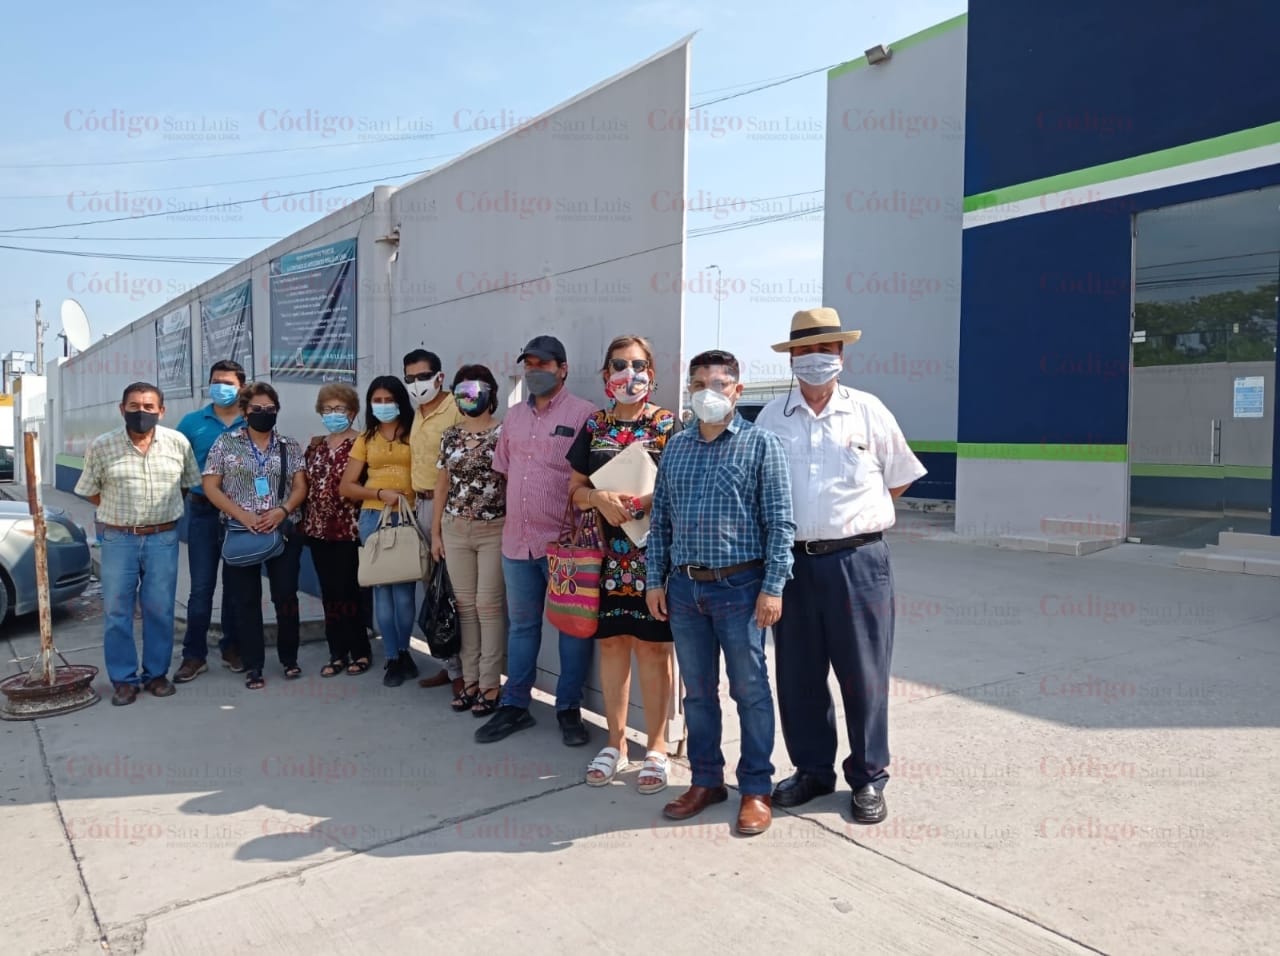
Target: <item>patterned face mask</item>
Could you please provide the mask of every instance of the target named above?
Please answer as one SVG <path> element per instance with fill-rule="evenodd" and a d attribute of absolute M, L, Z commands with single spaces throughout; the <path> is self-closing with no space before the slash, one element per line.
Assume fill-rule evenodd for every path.
<path fill-rule="evenodd" d="M 632 404 L 645 402 L 651 390 L 651 377 L 647 371 L 637 372 L 633 369 L 628 368 L 610 375 L 605 384 L 605 393 L 607 398 L 621 404 Z"/>
<path fill-rule="evenodd" d="M 472 417 L 478 417 L 490 409 L 492 390 L 486 382 L 471 380 L 459 383 L 453 390 L 455 401 L 458 408 L 463 414 Z"/>

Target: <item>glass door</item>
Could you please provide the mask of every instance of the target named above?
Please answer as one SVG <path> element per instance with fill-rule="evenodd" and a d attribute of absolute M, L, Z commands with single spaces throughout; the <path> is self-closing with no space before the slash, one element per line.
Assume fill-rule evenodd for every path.
<path fill-rule="evenodd" d="M 1215 541 L 1222 530 L 1269 534 L 1276 357 L 1277 297 L 1280 292 L 1280 186 L 1148 211 L 1135 216 L 1135 275 L 1129 443 L 1130 477 L 1130 535 L 1144 542 L 1196 548 Z"/>

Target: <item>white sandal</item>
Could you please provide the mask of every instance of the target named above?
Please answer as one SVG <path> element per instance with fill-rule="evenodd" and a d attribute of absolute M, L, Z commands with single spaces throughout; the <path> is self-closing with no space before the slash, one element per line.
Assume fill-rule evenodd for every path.
<path fill-rule="evenodd" d="M 668 785 L 667 773 L 668 769 L 668 755 L 649 750 L 646 754 L 639 777 L 640 781 L 649 778 L 654 782 L 638 783 L 638 792 L 642 794 L 652 794 L 664 790 Z"/>
<path fill-rule="evenodd" d="M 617 748 L 605 747 L 597 755 L 588 766 L 586 780 L 587 785 L 595 787 L 605 786 L 612 782 L 616 774 L 626 769 L 629 765 L 629 761 Z M 590 775 L 593 771 L 604 775 L 597 780 Z"/>

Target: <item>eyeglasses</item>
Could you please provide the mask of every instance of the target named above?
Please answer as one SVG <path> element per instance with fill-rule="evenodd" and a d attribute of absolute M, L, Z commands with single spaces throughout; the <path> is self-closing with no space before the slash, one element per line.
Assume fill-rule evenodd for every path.
<path fill-rule="evenodd" d="M 249 404 L 246 410 L 252 413 L 277 413 L 279 410 L 277 406 L 273 405 L 269 405 Z"/>
<path fill-rule="evenodd" d="M 321 414 L 349 414 L 348 408 L 344 405 L 329 405 L 321 408 Z"/>
<path fill-rule="evenodd" d="M 629 367 L 637 373 L 645 371 L 650 368 L 650 362 L 644 359 L 628 360 L 617 358 L 609 360 L 609 367 L 615 372 L 623 372 Z"/>
<path fill-rule="evenodd" d="M 426 372 L 404 375 L 404 382 L 407 384 L 412 384 L 416 382 L 428 382 L 435 378 L 440 372 Z"/>

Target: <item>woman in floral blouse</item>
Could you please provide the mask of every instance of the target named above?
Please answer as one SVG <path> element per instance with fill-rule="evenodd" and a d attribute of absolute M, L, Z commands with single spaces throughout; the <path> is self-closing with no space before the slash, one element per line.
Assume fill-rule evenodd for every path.
<path fill-rule="evenodd" d="M 633 651 L 638 664 L 648 739 L 646 756 L 637 782 L 640 793 L 657 793 L 667 786 L 666 726 L 673 691 L 672 634 L 669 625 L 650 616 L 645 603 L 645 548 L 632 542 L 620 526 L 650 509 L 652 494 L 637 496 L 593 489 L 589 476 L 629 445 L 640 443 L 655 461 L 677 425 L 674 413 L 647 401 L 655 385 L 654 362 L 651 345 L 641 336 L 620 336 L 609 345 L 601 373 L 609 405 L 588 419 L 567 455 L 574 472 L 569 484 L 572 501 L 579 510 L 597 509 L 603 521 L 604 541 L 598 632 L 601 676 L 609 740 L 589 766 L 586 781 L 590 786 L 604 786 L 629 764 L 624 749 Z"/>
<path fill-rule="evenodd" d="M 315 406 L 327 433 L 312 439 L 305 456 L 308 490 L 302 528 L 319 580 L 325 614 L 325 629 L 329 650 L 329 663 L 320 671 L 322 677 L 333 677 L 344 671 L 355 676 L 370 669 L 371 647 L 362 613 L 358 575 L 359 536 L 357 523 L 359 504 L 340 495 L 339 486 L 358 432 L 351 426 L 361 407 L 356 391 L 346 384 L 326 384 L 320 388 Z"/>
<path fill-rule="evenodd" d="M 498 385 L 491 371 L 481 364 L 460 367 L 453 380 L 453 396 L 465 420 L 442 433 L 435 500 L 445 505 L 435 509 L 432 532 L 434 558 L 445 558 L 458 612 L 464 685 L 451 704 L 456 712 L 471 710 L 475 717 L 485 717 L 497 710 L 506 655 L 506 607 L 501 545 L 505 514 L 506 478 L 493 470 L 493 455 L 501 428 L 492 415 L 498 406 Z"/>

